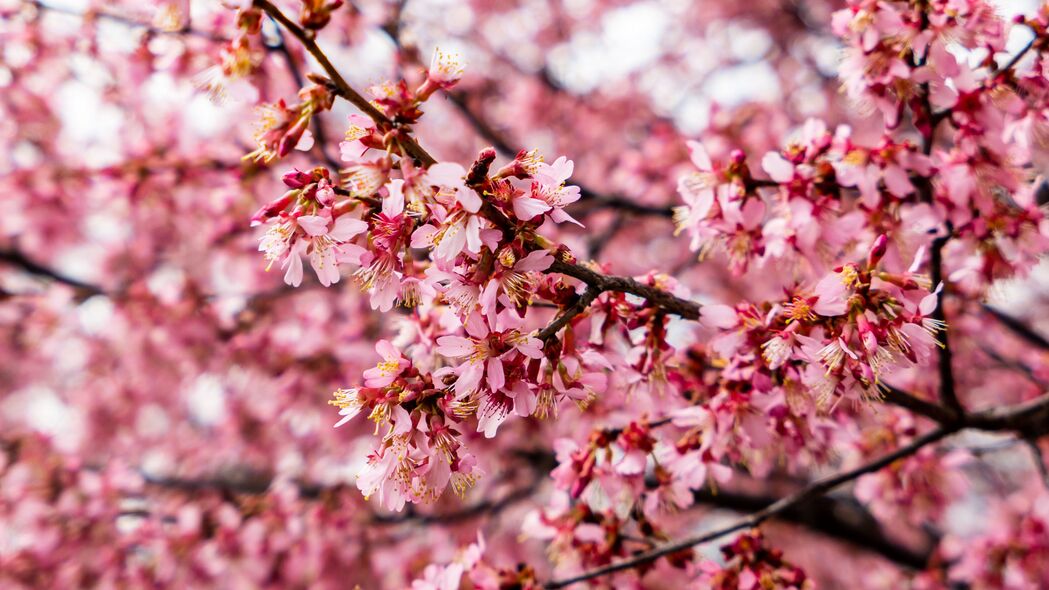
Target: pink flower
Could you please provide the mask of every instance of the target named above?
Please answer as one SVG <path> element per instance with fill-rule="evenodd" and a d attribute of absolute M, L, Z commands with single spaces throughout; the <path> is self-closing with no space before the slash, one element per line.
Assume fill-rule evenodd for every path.
<path fill-rule="evenodd" d="M 788 183 L 793 180 L 795 173 L 795 166 L 784 158 L 779 152 L 767 152 L 762 160 L 762 169 L 769 175 L 771 179 L 779 183 Z"/>
<path fill-rule="evenodd" d="M 376 147 L 371 140 L 376 128 L 374 121 L 367 117 L 356 113 L 348 116 L 349 124 L 345 136 L 345 140 L 339 144 L 341 159 L 346 162 L 358 162 L 370 147 Z"/>
<path fill-rule="evenodd" d="M 454 195 L 456 201 L 469 213 L 477 213 L 482 205 L 482 201 L 475 191 L 465 185 L 466 170 L 460 165 L 456 163 L 438 163 L 431 166 L 427 171 L 426 177 L 428 182 L 441 188 L 445 193 L 450 192 Z"/>
<path fill-rule="evenodd" d="M 291 216 L 270 228 L 260 239 L 259 250 L 263 252 L 270 265 L 280 259 L 282 268 L 286 269 L 284 279 L 287 284 L 298 287 L 303 279 L 302 256 L 309 256 L 310 262 L 322 285 L 327 286 L 340 281 L 339 263 L 358 263 L 364 249 L 347 242 L 368 229 L 364 221 L 343 215 L 333 222 L 329 217 L 318 215 L 302 215 L 297 217 Z"/>
<path fill-rule="evenodd" d="M 851 269 L 829 274 L 819 281 L 814 288 L 813 292 L 817 299 L 812 305 L 812 311 L 822 316 L 831 317 L 843 315 L 847 310 L 849 293 L 847 285 L 852 273 L 851 267 L 845 267 Z"/>
<path fill-rule="evenodd" d="M 487 322 L 478 315 L 472 315 L 465 324 L 467 337 L 449 335 L 438 338 L 436 352 L 450 358 L 466 358 L 465 362 L 454 369 L 457 375 L 455 390 L 458 399 L 479 398 L 478 419 L 478 431 L 483 431 L 488 438 L 492 437 L 501 422 L 507 417 L 514 406 L 514 400 L 523 393 L 515 388 L 516 382 L 507 383 L 507 366 L 520 367 L 526 359 L 538 359 L 542 357 L 541 342 L 536 338 L 522 334 L 514 328 L 491 332 Z M 505 314 L 500 316 L 499 327 L 504 323 Z"/>
<path fill-rule="evenodd" d="M 432 248 L 436 260 L 443 263 L 453 263 L 457 257 L 465 251 L 475 255 L 480 253 L 482 245 L 481 232 L 481 222 L 478 216 L 459 212 L 438 221 L 437 225 L 429 223 L 416 229 L 411 238 L 411 248 Z"/>
<path fill-rule="evenodd" d="M 566 221 L 582 226 L 582 224 L 566 213 L 562 208 L 580 199 L 580 187 L 564 184 L 571 175 L 574 168 L 573 162 L 562 155 L 553 164 L 537 163 L 529 195 L 513 198 L 513 209 L 516 217 L 526 222 L 541 214 L 548 214 L 552 220 L 558 223 Z"/>
<path fill-rule="evenodd" d="M 398 378 L 403 370 L 409 367 L 411 363 L 388 341 L 380 340 L 375 346 L 375 350 L 383 359 L 377 366 L 364 372 L 365 383 L 366 387 L 387 387 Z"/>
<path fill-rule="evenodd" d="M 435 48 L 433 52 L 429 69 L 427 73 L 428 80 L 445 89 L 455 85 L 463 76 L 465 67 L 462 58 L 459 54 L 441 51 L 440 48 Z"/>
<path fill-rule="evenodd" d="M 390 444 L 386 444 L 369 455 L 366 464 L 358 474 L 356 484 L 366 499 L 378 493 L 379 502 L 388 510 L 399 511 L 403 508 L 411 492 L 411 480 L 413 476 L 413 469 L 409 460 L 407 446 L 402 437 L 397 436 L 390 439 Z"/>

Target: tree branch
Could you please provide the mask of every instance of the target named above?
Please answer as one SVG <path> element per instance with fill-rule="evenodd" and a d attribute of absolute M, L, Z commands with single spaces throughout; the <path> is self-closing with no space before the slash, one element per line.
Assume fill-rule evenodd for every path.
<path fill-rule="evenodd" d="M 898 406 L 931 419 L 939 423 L 952 423 L 961 418 L 957 413 L 950 409 L 917 397 L 893 386 L 882 383 L 882 397 L 885 402 Z"/>
<path fill-rule="evenodd" d="M 331 82 L 330 89 L 336 94 L 347 100 L 375 122 L 377 126 L 391 131 L 399 127 L 350 86 L 316 43 L 313 33 L 305 30 L 285 15 L 270 0 L 254 0 L 255 5 L 263 10 L 298 39 L 324 70 Z M 398 139 L 406 152 L 426 166 L 436 163 L 436 160 L 409 135 L 402 133 Z"/>
<path fill-rule="evenodd" d="M 20 251 L 15 249 L 0 250 L 0 262 L 6 262 L 28 273 L 54 281 L 74 288 L 88 295 L 100 295 L 106 293 L 101 287 L 75 279 L 33 261 Z"/>
<path fill-rule="evenodd" d="M 98 10 L 83 11 L 73 8 L 55 5 L 39 0 L 27 0 L 26 4 L 32 5 L 39 10 L 83 18 L 95 18 L 109 21 L 131 27 L 144 29 L 152 34 L 171 35 L 190 35 L 216 42 L 228 42 L 231 40 L 216 33 L 189 28 L 174 30 L 161 29 L 140 21 L 114 13 Z"/>
<path fill-rule="evenodd" d="M 1049 466 L 1046 465 L 1045 459 L 1038 444 L 1035 440 L 1028 439 L 1025 442 L 1032 455 L 1032 459 L 1035 464 L 1036 468 L 1045 487 L 1049 490 Z"/>
<path fill-rule="evenodd" d="M 573 277 L 587 284 L 589 288 L 588 292 L 596 289 L 595 297 L 602 292 L 607 291 L 629 293 L 646 299 L 650 304 L 658 307 L 671 314 L 677 315 L 685 319 L 698 320 L 700 315 L 700 304 L 673 295 L 659 288 L 643 284 L 633 278 L 602 274 L 581 265 L 556 260 L 545 272 L 554 272 Z"/>
<path fill-rule="evenodd" d="M 373 525 L 384 526 L 404 523 L 439 524 L 446 525 L 455 524 L 483 516 L 496 514 L 533 496 L 540 486 L 542 480 L 537 478 L 529 484 L 515 489 L 498 499 L 486 499 L 465 507 L 449 512 L 429 514 L 421 514 L 412 510 L 410 505 L 403 514 L 392 515 L 384 514 L 375 514 L 370 517 Z M 272 480 L 266 477 L 212 477 L 197 479 L 144 476 L 146 483 L 151 486 L 184 492 L 214 491 L 226 493 L 253 496 L 266 494 L 272 486 Z M 305 482 L 295 482 L 299 497 L 308 500 L 317 500 L 343 489 L 350 489 L 343 485 L 329 486 Z M 141 515 L 149 515 L 148 510 Z"/>
<path fill-rule="evenodd" d="M 909 444 L 864 465 L 820 480 L 793 494 L 777 501 L 729 525 L 692 537 L 667 544 L 627 559 L 568 578 L 548 582 L 543 588 L 550 589 L 562 588 L 581 582 L 643 565 L 664 556 L 708 542 L 738 531 L 755 527 L 765 521 L 836 488 L 865 474 L 875 472 L 901 459 L 912 455 L 928 445 L 938 441 L 957 431 L 958 427 L 940 427 L 917 438 Z"/>
<path fill-rule="evenodd" d="M 858 503 L 829 496 L 819 496 L 797 504 L 776 515 L 776 520 L 801 526 L 807 529 L 883 557 L 899 565 L 915 570 L 922 570 L 927 567 L 935 541 L 918 550 L 907 547 L 889 536 L 878 521 Z M 776 502 L 778 498 L 720 490 L 713 492 L 705 489 L 693 493 L 694 500 L 699 503 L 743 513 L 757 511 Z"/>
<path fill-rule="evenodd" d="M 557 332 L 569 324 L 577 316 L 585 312 L 601 292 L 593 287 L 588 287 L 584 293 L 578 297 L 572 305 L 564 310 L 555 320 L 536 335 L 539 340 L 545 341 L 555 336 Z"/>
<path fill-rule="evenodd" d="M 1005 327 L 1028 343 L 1038 347 L 1043 350 L 1049 350 L 1049 339 L 1037 332 L 1027 325 L 1018 319 L 994 307 L 987 304 L 981 304 L 982 308 Z"/>

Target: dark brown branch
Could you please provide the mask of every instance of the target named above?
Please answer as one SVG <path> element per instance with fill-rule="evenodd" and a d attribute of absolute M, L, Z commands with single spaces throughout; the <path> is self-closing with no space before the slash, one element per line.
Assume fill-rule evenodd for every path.
<path fill-rule="evenodd" d="M 844 542 L 859 549 L 877 554 L 899 565 L 916 570 L 924 570 L 928 565 L 934 543 L 920 549 L 909 548 L 887 534 L 878 521 L 858 503 L 829 496 L 819 496 L 799 503 L 786 509 L 776 516 L 776 520 L 798 525 L 833 539 Z M 775 503 L 778 498 L 719 490 L 715 493 L 705 489 L 693 493 L 694 501 L 707 505 L 743 513 L 753 512 Z"/>
<path fill-rule="evenodd" d="M 992 69 L 992 77 L 997 76 L 1014 68 L 1033 47 L 1038 39 L 1038 35 L 1036 33 L 1029 42 L 1015 54 L 1012 58 L 999 68 Z"/>
<path fill-rule="evenodd" d="M 948 331 L 946 327 L 939 335 L 941 345 L 938 351 L 938 369 L 940 381 L 940 397 L 947 408 L 960 415 L 965 411 L 957 395 L 953 370 L 953 358 Z M 931 245 L 930 266 L 930 278 L 934 288 L 940 288 L 937 298 L 937 304 L 932 314 L 932 318 L 946 325 L 944 302 L 948 287 L 943 281 L 943 248 L 950 239 L 954 229 L 948 220 L 945 235 L 934 238 Z M 928 130 L 922 132 L 922 151 L 927 155 L 931 153 L 935 140 L 936 129 L 940 120 L 933 113 L 929 98 L 929 87 L 927 83 L 921 85 L 921 102 L 925 111 L 924 115 L 928 120 Z M 922 177 L 918 185 L 919 195 L 923 202 L 932 204 L 934 197 L 931 181 Z"/>
<path fill-rule="evenodd" d="M 1032 455 L 1032 459 L 1035 464 L 1036 468 L 1045 487 L 1049 490 L 1049 466 L 1046 465 L 1045 459 L 1040 448 L 1036 440 L 1026 440 L 1025 442 Z"/>
<path fill-rule="evenodd" d="M 994 431 L 1010 431 L 1018 433 L 1022 438 L 1036 439 L 1049 433 L 1049 395 L 1045 395 L 1024 403 L 1006 407 L 997 407 L 980 412 L 967 415 L 963 421 L 965 427 Z"/>
<path fill-rule="evenodd" d="M 990 305 L 982 304 L 982 308 L 998 321 L 1005 327 L 1028 343 L 1038 347 L 1043 350 L 1049 350 L 1049 339 L 1034 330 L 1023 322 Z"/>
<path fill-rule="evenodd" d="M 781 499 L 731 524 L 699 535 L 663 545 L 653 550 L 642 553 L 630 558 L 568 578 L 548 582 L 543 588 L 552 589 L 563 588 L 573 584 L 633 568 L 653 561 L 661 557 L 711 541 L 741 530 L 752 528 L 811 499 L 821 496 L 843 484 L 854 480 L 865 474 L 875 472 L 901 459 L 912 455 L 928 445 L 936 442 L 957 431 L 958 427 L 939 427 L 904 446 L 875 460 L 848 471 L 824 478 L 791 495 Z"/>
<path fill-rule="evenodd" d="M 174 30 L 161 29 L 148 24 L 116 13 L 99 10 L 82 11 L 78 9 L 50 4 L 40 0 L 29 0 L 25 3 L 33 6 L 39 10 L 72 16 L 86 19 L 90 18 L 110 21 L 130 27 L 140 28 L 152 34 L 169 35 L 186 35 L 195 36 L 215 42 L 230 42 L 228 38 L 216 33 L 189 28 Z"/>
<path fill-rule="evenodd" d="M 101 287 L 75 279 L 38 263 L 30 259 L 19 250 L 11 249 L 7 250 L 0 250 L 0 262 L 8 263 L 28 273 L 72 287 L 88 295 L 98 295 L 106 293 Z"/>
<path fill-rule="evenodd" d="M 563 311 L 555 320 L 536 335 L 538 339 L 545 341 L 556 335 L 558 331 L 565 327 L 576 317 L 585 312 L 601 292 L 593 287 L 588 287 L 584 293 L 578 297 L 574 303 Z"/>
<path fill-rule="evenodd" d="M 680 298 L 658 288 L 643 284 L 633 278 L 600 274 L 582 265 L 556 260 L 546 272 L 554 272 L 573 277 L 587 284 L 590 290 L 597 290 L 595 296 L 601 292 L 607 291 L 629 293 L 646 299 L 650 304 L 658 307 L 671 314 L 677 315 L 685 319 L 698 320 L 701 306 L 696 302 Z"/>
<path fill-rule="evenodd" d="M 306 49 L 321 66 L 331 82 L 330 88 L 334 93 L 348 101 L 370 118 L 381 128 L 387 130 L 394 130 L 397 126 L 373 105 L 350 86 L 316 43 L 313 33 L 307 31 L 286 16 L 270 0 L 255 0 L 255 5 L 263 10 L 292 34 Z M 436 163 L 435 159 L 411 137 L 402 132 L 398 140 L 407 153 L 426 166 Z"/>
<path fill-rule="evenodd" d="M 953 423 L 959 419 L 959 415 L 950 409 L 917 397 L 909 393 L 890 385 L 882 384 L 882 399 L 886 402 L 906 409 L 912 412 L 929 418 L 940 423 Z"/>

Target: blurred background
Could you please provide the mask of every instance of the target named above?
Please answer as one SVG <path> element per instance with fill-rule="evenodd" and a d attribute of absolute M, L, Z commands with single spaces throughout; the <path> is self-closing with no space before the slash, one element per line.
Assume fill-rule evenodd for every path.
<path fill-rule="evenodd" d="M 352 108 L 342 101 L 319 119 L 316 148 L 267 165 L 241 160 L 253 147 L 257 102 L 293 101 L 306 72 L 319 71 L 298 45 L 266 20 L 260 42 L 244 56 L 253 66 L 244 79 L 226 80 L 227 96 L 219 102 L 202 90 L 234 32 L 233 11 L 216 1 L 150 2 L 0 1 L 0 586 L 79 587 L 153 582 L 194 587 L 403 587 L 426 563 L 450 558 L 479 525 L 495 537 L 514 539 L 521 517 L 540 495 L 549 467 L 524 457 L 480 456 L 491 472 L 463 501 L 450 496 L 406 514 L 381 514 L 355 491 L 352 481 L 372 442 L 368 422 L 335 429 L 331 393 L 374 364 L 376 337 L 397 338 L 398 315 L 378 315 L 353 287 L 286 289 L 278 272 L 266 273 L 249 220 L 254 210 L 283 192 L 279 174 L 293 167 L 338 166 L 338 144 Z M 418 83 L 435 46 L 461 53 L 468 65 L 462 84 L 426 104 L 419 141 L 440 159 L 468 162 L 485 146 L 494 146 L 507 161 L 522 147 L 571 158 L 585 196 L 571 211 L 587 228 L 559 230 L 558 239 L 623 275 L 663 269 L 709 298 L 731 298 L 749 278 L 729 276 L 723 264 L 700 265 L 673 232 L 670 208 L 678 203 L 676 178 L 690 169 L 684 139 L 701 139 L 716 160 L 736 148 L 755 155 L 779 147 L 809 116 L 852 126 L 859 138 L 882 127 L 879 119 L 839 98 L 839 43 L 827 28 L 838 3 L 819 0 L 688 1 L 684 0 L 353 0 L 337 10 L 318 42 L 351 84 L 359 90 L 401 76 Z M 893 570 L 891 561 L 856 549 L 848 567 L 819 560 L 822 536 L 774 524 L 791 557 L 833 588 L 843 572 Z M 1030 282 L 1001 287 L 1001 305 L 1020 314 L 1049 290 L 1043 271 Z M 520 435 L 540 449 L 549 426 L 532 424 Z M 508 560 L 544 554 L 534 543 L 506 550 Z M 1000 3 L 1004 16 L 1036 8 L 1034 0 Z M 299 2 L 278 2 L 291 14 Z"/>

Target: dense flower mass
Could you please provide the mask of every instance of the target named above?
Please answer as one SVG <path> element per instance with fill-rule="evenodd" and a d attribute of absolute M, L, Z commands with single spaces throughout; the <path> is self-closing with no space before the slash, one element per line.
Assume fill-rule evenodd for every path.
<path fill-rule="evenodd" d="M 1049 250 L 1049 4 L 1006 17 L 1001 6 L 982 0 L 727 3 L 578 2 L 542 8 L 518 1 L 445 3 L 320 0 L 249 0 L 214 3 L 88 3 L 83 11 L 48 2 L 0 3 L 0 188 L 0 409 L 0 587 L 410 588 L 417 590 L 580 588 L 813 589 L 818 587 L 1028 589 L 1049 581 L 1049 463 L 1049 339 L 1043 335 L 1045 255 Z"/>

